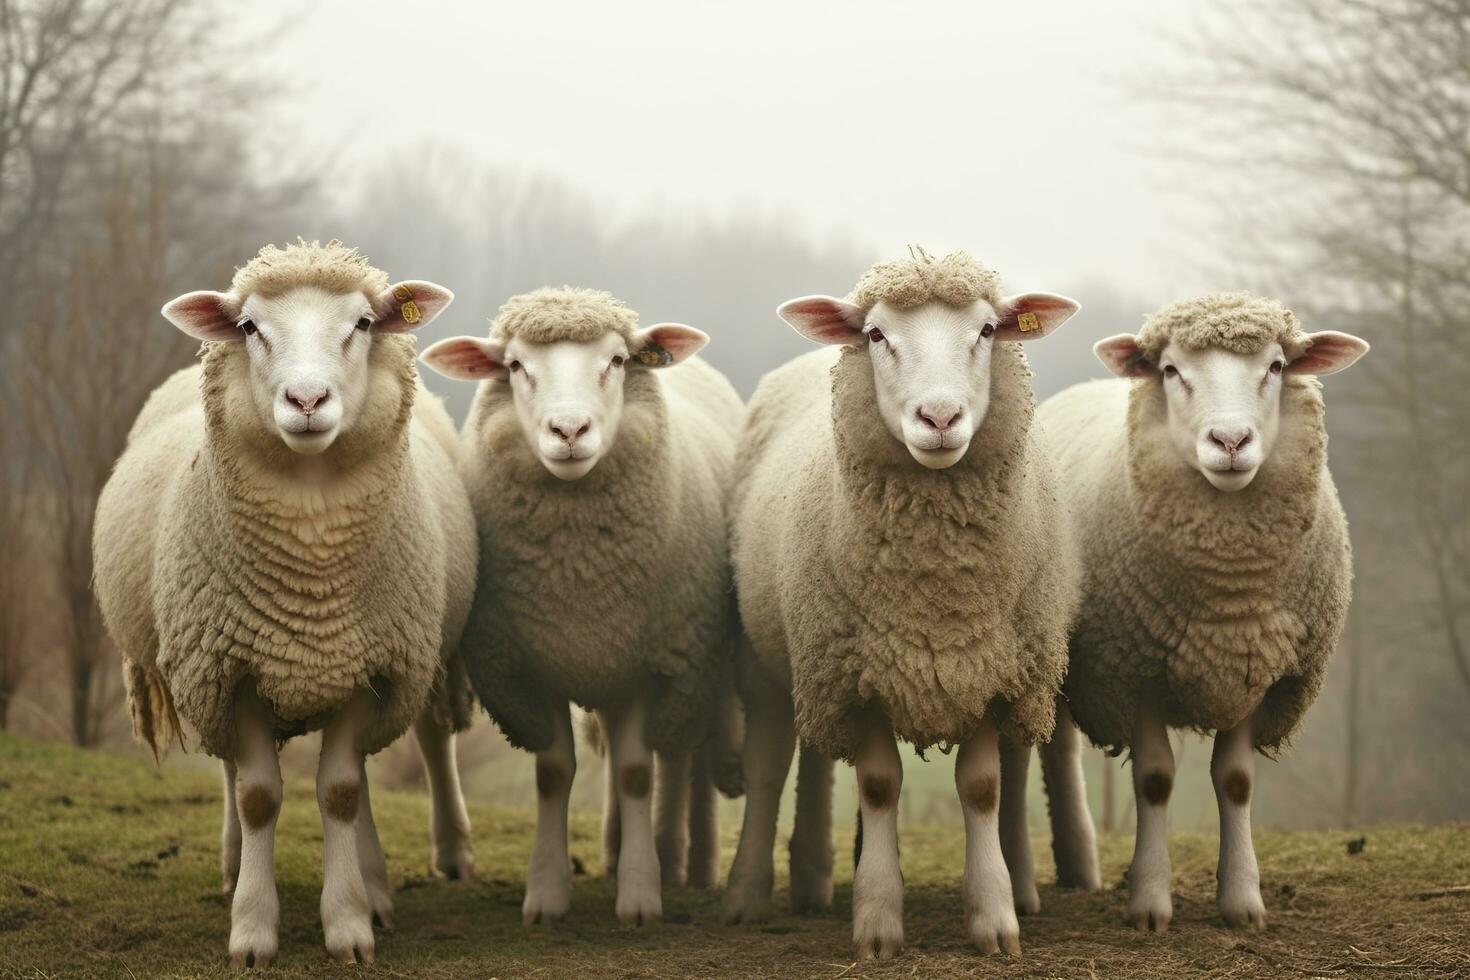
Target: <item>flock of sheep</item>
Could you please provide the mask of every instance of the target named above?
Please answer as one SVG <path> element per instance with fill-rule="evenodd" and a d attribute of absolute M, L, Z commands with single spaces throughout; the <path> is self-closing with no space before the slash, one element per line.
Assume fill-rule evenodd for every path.
<path fill-rule="evenodd" d="M 235 965 L 268 966 L 279 948 L 273 843 L 283 793 L 277 746 L 299 733 L 322 731 L 317 787 L 325 850 L 321 916 L 330 955 L 372 962 L 375 924 L 391 924 L 391 891 L 371 812 L 363 759 L 414 727 L 431 785 L 433 868 L 450 879 L 474 873 L 453 742 L 479 700 L 514 745 L 534 753 L 539 812 L 522 913 L 527 924 L 557 920 L 571 908 L 567 807 L 576 764 L 572 703 L 589 711 L 588 733 L 605 760 L 604 848 L 620 921 L 642 925 L 660 918 L 662 887 L 716 883 L 715 790 L 747 796 L 740 840 L 723 899 L 729 922 L 769 915 L 778 805 L 794 753 L 799 757 L 790 895 L 796 911 L 823 911 L 832 901 L 831 783 L 834 759 L 855 765 L 860 802 L 852 929 L 859 957 L 891 957 L 904 943 L 897 815 L 903 775 L 896 741 L 952 749 L 966 832 L 962 897 L 967 935 L 981 951 L 1019 952 L 1018 914 L 1039 909 L 1026 829 L 1025 788 L 1031 744 L 1041 745 L 1060 885 L 1097 889 L 1101 882 L 1081 771 L 1081 738 L 1131 755 L 1138 816 L 1128 920 L 1162 933 L 1172 917 L 1165 815 L 1174 773 L 1169 726 L 1214 733 L 1213 777 L 1221 814 L 1218 910 L 1230 925 L 1261 928 L 1265 919 L 1249 825 L 1254 753 L 1283 746 L 1317 693 L 1349 604 L 1351 565 L 1345 520 L 1328 472 L 1320 376 L 1348 367 L 1368 345 L 1340 332 L 1307 333 L 1278 302 L 1237 292 L 1177 302 L 1095 349 L 1119 380 L 1076 385 L 1037 407 L 1023 345 L 1049 336 L 1079 308 L 1054 293 L 1002 294 L 998 277 L 962 253 L 879 263 L 843 299 L 813 295 L 783 303 L 778 314 L 820 348 L 769 373 L 746 406 L 721 374 L 695 356 L 710 338 L 678 323 L 639 327 L 634 311 L 606 293 L 566 287 L 511 297 L 483 336 L 442 340 L 419 358 L 446 376 L 480 383 L 462 433 L 417 378 L 412 333 L 445 309 L 453 294 L 429 281 L 391 281 L 338 241 L 263 248 L 223 292 L 191 292 L 166 304 L 163 316 L 202 344 L 199 364 L 169 378 L 146 403 L 97 508 L 95 589 L 121 653 L 136 734 L 158 752 L 188 731 L 225 765 L 222 876 L 233 903 L 229 954 Z"/>

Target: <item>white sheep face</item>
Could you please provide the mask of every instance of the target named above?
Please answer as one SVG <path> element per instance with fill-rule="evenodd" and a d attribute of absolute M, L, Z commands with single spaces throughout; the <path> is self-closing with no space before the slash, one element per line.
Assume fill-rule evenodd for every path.
<path fill-rule="evenodd" d="M 314 286 L 301 286 L 270 297 L 251 295 L 240 301 L 228 294 L 205 291 L 185 294 L 164 307 L 163 315 L 185 332 L 203 341 L 243 343 L 248 356 L 252 399 L 261 425 L 273 430 L 290 450 L 306 456 L 324 453 L 342 433 L 350 430 L 360 413 L 370 385 L 369 354 L 374 332 L 404 332 L 429 322 L 451 302 L 453 293 L 431 283 L 412 282 L 396 286 L 373 298 L 361 292 L 333 293 Z M 416 311 L 409 324 L 401 313 L 410 295 Z"/>
<path fill-rule="evenodd" d="M 662 324 L 635 332 L 630 342 L 612 331 L 591 342 L 561 341 L 537 344 L 514 336 L 507 343 L 485 338 L 457 337 L 434 344 L 421 355 L 421 360 L 443 375 L 461 380 L 501 379 L 508 382 L 526 445 L 551 475 L 561 480 L 574 481 L 590 473 L 614 445 L 624 411 L 624 383 L 628 372 L 663 368 L 694 356 L 710 339 L 700 331 L 678 324 Z M 656 351 L 660 353 L 646 364 L 635 354 Z"/>
<path fill-rule="evenodd" d="M 1119 376 L 1149 378 L 1162 386 L 1166 401 L 1166 439 L 1180 460 L 1199 471 L 1216 489 L 1230 493 L 1248 487 L 1276 446 L 1281 426 L 1281 395 L 1286 374 L 1330 374 L 1348 367 L 1369 348 L 1360 338 L 1329 331 L 1310 335 L 1313 343 L 1293 361 L 1277 342 L 1253 353 L 1239 353 L 1219 348 L 1191 348 L 1172 342 L 1165 346 L 1156 365 L 1143 360 L 1134 337 L 1125 334 L 1099 342 L 1094 351 Z"/>
<path fill-rule="evenodd" d="M 937 301 L 902 310 L 881 302 L 866 312 L 852 304 L 827 296 L 804 297 L 782 304 L 777 313 L 803 335 L 820 343 L 861 345 L 866 348 L 873 370 L 877 411 L 891 436 L 904 444 L 915 461 L 930 469 L 946 469 L 963 458 L 987 414 L 990 398 L 992 352 L 996 342 L 1036 340 L 1054 330 L 1079 309 L 1075 301 L 1051 294 L 1034 293 L 1004 298 L 999 309 L 983 299 L 960 309 Z"/>

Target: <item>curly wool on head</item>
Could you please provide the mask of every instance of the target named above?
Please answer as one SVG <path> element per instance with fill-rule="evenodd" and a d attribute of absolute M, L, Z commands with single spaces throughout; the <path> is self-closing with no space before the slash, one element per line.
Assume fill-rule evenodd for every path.
<path fill-rule="evenodd" d="M 882 302 L 899 309 L 911 309 L 933 300 L 955 307 L 965 307 L 983 299 L 998 308 L 1001 300 L 1000 281 L 997 273 L 979 264 L 967 252 L 958 251 L 936 260 L 921 248 L 914 247 L 909 258 L 877 263 L 863 275 L 847 300 L 867 311 Z"/>
<path fill-rule="evenodd" d="M 1254 354 L 1273 342 L 1280 343 L 1289 359 L 1299 355 L 1309 344 L 1294 314 L 1276 300 L 1241 291 L 1214 293 L 1175 302 L 1149 316 L 1137 337 L 1138 346 L 1148 360 L 1155 363 L 1171 341 L 1191 349 L 1216 347 L 1240 354 Z"/>
<path fill-rule="evenodd" d="M 230 292 L 241 299 L 249 295 L 278 296 L 296 287 L 314 286 L 331 293 L 342 294 L 360 291 L 370 297 L 385 291 L 389 284 L 389 275 L 375 267 L 356 248 L 345 246 L 340 240 L 334 239 L 325 244 L 298 238 L 297 243 L 281 248 L 271 244 L 264 245 L 254 258 L 237 270 L 232 280 Z"/>
<path fill-rule="evenodd" d="M 565 286 L 558 288 L 545 288 L 511 297 L 501 308 L 492 324 L 491 336 L 505 342 L 516 336 L 534 344 L 547 344 L 562 341 L 585 343 L 595 341 L 608 332 L 615 332 L 629 341 L 637 327 L 637 314 L 611 294 L 601 290 Z"/>

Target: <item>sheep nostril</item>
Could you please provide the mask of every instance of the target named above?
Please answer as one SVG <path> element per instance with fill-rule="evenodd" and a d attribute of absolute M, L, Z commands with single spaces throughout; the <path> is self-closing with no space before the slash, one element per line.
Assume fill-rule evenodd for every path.
<path fill-rule="evenodd" d="M 329 399 L 329 391 L 325 390 L 315 391 L 293 391 L 289 390 L 285 392 L 285 399 L 304 414 L 312 414 Z"/>
<path fill-rule="evenodd" d="M 575 435 L 579 437 L 586 434 L 590 428 L 590 421 L 579 427 Z"/>

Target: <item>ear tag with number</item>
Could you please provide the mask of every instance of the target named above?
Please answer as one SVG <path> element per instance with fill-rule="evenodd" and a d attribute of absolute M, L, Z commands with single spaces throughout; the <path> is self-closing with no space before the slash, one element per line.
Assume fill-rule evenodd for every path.
<path fill-rule="evenodd" d="M 672 354 L 655 344 L 650 344 L 632 356 L 645 366 L 654 367 L 666 366 L 673 362 Z"/>
<path fill-rule="evenodd" d="M 400 312 L 403 319 L 409 325 L 417 324 L 422 318 L 421 311 L 414 300 L 412 291 L 404 285 L 399 285 L 394 288 L 393 293 L 394 298 L 400 302 Z"/>
<path fill-rule="evenodd" d="M 1018 317 L 1018 327 L 1021 332 L 1026 333 L 1032 332 L 1039 329 L 1039 322 L 1035 312 L 1023 312 Z"/>

